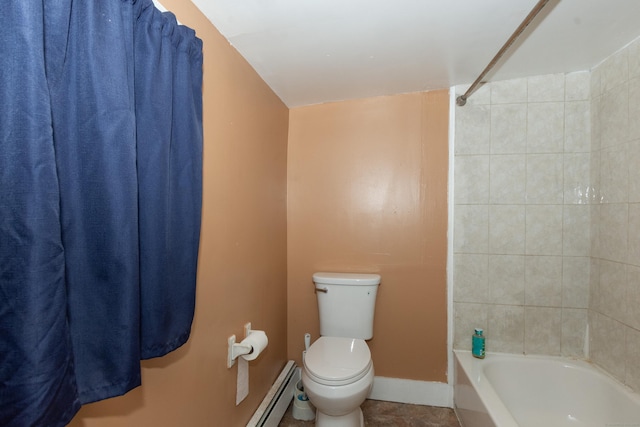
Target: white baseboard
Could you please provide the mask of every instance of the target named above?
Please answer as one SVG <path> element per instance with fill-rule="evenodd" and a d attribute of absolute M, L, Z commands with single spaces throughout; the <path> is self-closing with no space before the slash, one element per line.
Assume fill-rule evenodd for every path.
<path fill-rule="evenodd" d="M 369 396 L 370 399 L 404 403 L 425 405 L 443 407 L 453 407 L 453 393 L 452 388 L 449 384 L 443 383 L 381 377 L 375 376 L 374 381 L 373 388 Z"/>
<path fill-rule="evenodd" d="M 247 427 L 277 427 L 293 398 L 296 383 L 300 380 L 300 369 L 296 367 L 295 362 L 290 359 L 287 363 L 247 425 Z"/>

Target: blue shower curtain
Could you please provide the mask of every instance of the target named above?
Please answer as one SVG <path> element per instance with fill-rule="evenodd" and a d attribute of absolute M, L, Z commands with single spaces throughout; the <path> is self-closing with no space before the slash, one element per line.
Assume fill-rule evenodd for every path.
<path fill-rule="evenodd" d="M 200 228 L 202 177 L 202 44 L 191 29 L 178 25 L 171 13 L 160 13 L 149 0 L 8 0 L 0 15 L 0 426 L 62 426 L 68 423 L 82 404 L 122 394 L 140 384 L 140 359 L 162 356 L 188 340 L 194 311 L 196 271 Z"/>

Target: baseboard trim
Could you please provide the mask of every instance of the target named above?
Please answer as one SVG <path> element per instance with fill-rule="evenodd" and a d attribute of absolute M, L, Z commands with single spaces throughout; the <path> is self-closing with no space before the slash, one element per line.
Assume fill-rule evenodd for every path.
<path fill-rule="evenodd" d="M 285 366 L 249 422 L 247 423 L 247 427 L 277 427 L 293 398 L 296 383 L 300 380 L 300 370 L 296 366 L 294 361 L 290 359 Z"/>
<path fill-rule="evenodd" d="M 382 377 L 375 376 L 374 381 L 373 388 L 369 396 L 370 399 L 404 403 L 425 405 L 443 407 L 453 407 L 453 394 L 452 387 L 448 384 L 444 383 L 413 380 Z"/>

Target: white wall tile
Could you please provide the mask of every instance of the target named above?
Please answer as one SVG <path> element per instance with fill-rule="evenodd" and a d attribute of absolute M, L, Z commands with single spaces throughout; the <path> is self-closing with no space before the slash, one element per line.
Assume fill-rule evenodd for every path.
<path fill-rule="evenodd" d="M 563 157 L 563 198 L 564 204 L 586 204 L 590 203 L 591 173 L 591 155 L 588 153 L 565 153 Z"/>
<path fill-rule="evenodd" d="M 526 200 L 528 204 L 562 204 L 564 195 L 563 172 L 563 154 L 528 154 L 526 160 Z"/>
<path fill-rule="evenodd" d="M 488 260 L 488 255 L 484 254 L 455 254 L 454 259 L 454 280 L 456 284 L 454 291 L 454 301 L 461 302 L 486 303 L 491 301 L 489 285 Z"/>
<path fill-rule="evenodd" d="M 589 195 L 588 199 L 590 204 L 596 204 L 603 203 L 601 190 L 600 185 L 600 151 L 592 151 L 590 154 L 590 176 Z"/>
<path fill-rule="evenodd" d="M 455 230 L 454 241 L 454 252 L 459 253 L 488 253 L 488 246 L 489 212 L 488 205 L 458 205 L 455 207 L 454 220 L 454 226 Z"/>
<path fill-rule="evenodd" d="M 546 102 L 544 103 L 532 103 L 528 104 L 527 117 L 527 153 L 560 153 L 563 151 L 564 139 L 564 102 Z"/>
<path fill-rule="evenodd" d="M 532 307 L 525 307 L 525 329 L 524 346 L 525 353 L 530 354 L 560 355 L 561 351 L 562 323 L 562 310 L 558 308 Z"/>
<path fill-rule="evenodd" d="M 455 150 L 455 154 L 488 154 L 490 151 L 490 124 L 491 110 L 489 105 L 465 105 L 465 107 L 456 107 Z"/>
<path fill-rule="evenodd" d="M 640 76 L 640 38 L 638 38 L 628 46 L 629 75 L 630 78 L 632 78 Z"/>
<path fill-rule="evenodd" d="M 527 78 L 528 88 L 528 103 L 543 102 L 564 101 L 565 93 L 565 78 L 564 74 L 550 74 L 548 75 L 534 76 Z"/>
<path fill-rule="evenodd" d="M 626 317 L 629 326 L 640 331 L 640 310 L 637 309 L 640 307 L 640 267 L 629 265 L 627 266 L 626 289 L 626 306 L 627 310 Z"/>
<path fill-rule="evenodd" d="M 602 77 L 602 68 L 599 66 L 591 70 L 590 87 L 590 93 L 591 99 L 599 98 L 602 94 L 601 75 Z"/>
<path fill-rule="evenodd" d="M 628 249 L 628 205 L 624 203 L 618 203 L 616 204 L 604 204 L 600 206 L 599 225 L 599 256 L 603 259 L 620 262 L 626 262 Z"/>
<path fill-rule="evenodd" d="M 605 148 L 600 151 L 600 185 L 603 198 L 605 203 L 620 203 L 628 201 L 629 193 L 628 187 L 629 183 L 628 147 L 628 143 L 617 144 L 617 145 Z"/>
<path fill-rule="evenodd" d="M 590 110 L 592 102 L 588 101 L 577 101 L 565 103 L 565 127 L 564 152 L 589 152 L 591 145 L 591 126 L 590 122 L 591 116 Z"/>
<path fill-rule="evenodd" d="M 622 49 L 609 57 L 600 65 L 601 73 L 601 90 L 603 94 L 620 85 L 625 83 L 629 78 L 628 53 L 627 49 Z"/>
<path fill-rule="evenodd" d="M 563 257 L 562 274 L 562 307 L 569 308 L 580 308 L 587 309 L 589 305 L 590 269 L 590 259 L 588 256 L 580 257 L 568 257 Z"/>
<path fill-rule="evenodd" d="M 628 253 L 626 263 L 631 265 L 640 266 L 640 203 L 630 203 L 628 206 Z"/>
<path fill-rule="evenodd" d="M 526 153 L 526 132 L 527 104 L 506 104 L 504 105 L 492 105 L 491 110 L 491 153 L 496 154 L 503 154 Z"/>
<path fill-rule="evenodd" d="M 591 103 L 590 109 L 591 119 L 590 118 L 591 126 L 591 153 L 596 152 L 601 148 L 602 130 L 601 118 L 602 116 L 602 105 L 603 103 L 602 96 L 595 97 L 597 98 L 592 98 Z"/>
<path fill-rule="evenodd" d="M 527 256 L 525 259 L 525 306 L 562 307 L 562 286 L 563 282 L 562 257 L 558 256 Z"/>
<path fill-rule="evenodd" d="M 514 79 L 503 81 L 491 82 L 491 104 L 527 103 L 527 78 L 521 78 L 519 79 Z"/>
<path fill-rule="evenodd" d="M 592 258 L 599 258 L 601 250 L 600 249 L 600 217 L 601 205 L 597 204 L 588 205 L 590 209 L 591 227 L 591 245 L 590 254 Z"/>
<path fill-rule="evenodd" d="M 632 76 L 639 43 L 590 72 L 534 77 L 485 85 L 480 98 L 477 92 L 466 107 L 456 109 L 456 201 L 454 227 L 454 314 L 455 318 L 454 347 L 469 348 L 473 327 L 485 327 L 489 351 L 525 352 L 582 356 L 588 313 L 593 312 L 592 348 L 594 360 L 610 359 L 613 345 L 619 359 L 598 364 L 618 376 L 627 371 L 628 350 L 623 354 L 625 330 L 640 320 L 640 311 L 631 308 L 640 297 L 640 264 L 640 246 L 640 173 L 640 123 L 640 102 L 631 106 L 629 101 L 640 97 L 640 71 L 637 82 L 629 82 L 623 70 L 625 61 Z M 463 155 L 482 155 L 473 160 Z"/>
<path fill-rule="evenodd" d="M 563 246 L 562 253 L 566 256 L 589 256 L 591 251 L 591 211 L 590 206 L 585 204 L 575 205 L 570 205 L 564 204 L 563 209 L 562 242 Z"/>
<path fill-rule="evenodd" d="M 636 139 L 629 142 L 628 151 L 628 162 L 629 184 L 629 196 L 628 201 L 632 203 L 636 202 L 640 202 L 640 139 Z"/>
<path fill-rule="evenodd" d="M 487 332 L 486 343 L 487 351 L 514 353 L 523 353 L 524 349 L 524 307 L 520 306 L 500 305 L 490 305 L 487 317 Z"/>
<path fill-rule="evenodd" d="M 489 210 L 489 254 L 524 254 L 525 248 L 525 209 L 524 205 L 490 205 Z"/>
<path fill-rule="evenodd" d="M 489 281 L 491 302 L 498 304 L 522 305 L 525 301 L 525 277 L 524 256 L 512 255 L 489 255 Z"/>
<path fill-rule="evenodd" d="M 598 302 L 598 310 L 603 314 L 622 322 L 626 320 L 627 313 L 626 309 L 627 273 L 626 268 L 624 264 L 604 260 L 600 262 L 600 269 L 599 291 L 596 295 Z"/>
<path fill-rule="evenodd" d="M 591 334 L 590 349 L 590 355 L 591 359 L 610 373 L 620 381 L 624 381 L 626 372 L 625 359 L 626 355 L 625 328 L 624 324 L 610 318 L 602 315 L 594 311 L 589 311 L 589 321 Z"/>
<path fill-rule="evenodd" d="M 625 376 L 624 380 L 625 384 L 635 390 L 640 390 L 640 363 L 637 362 L 640 361 L 640 330 L 630 328 L 626 328 L 626 367 Z"/>
<path fill-rule="evenodd" d="M 511 155 L 495 155 L 491 156 L 490 172 L 490 204 L 524 204 L 526 193 L 526 158 L 524 154 L 515 154 Z"/>
<path fill-rule="evenodd" d="M 561 355 L 567 357 L 578 357 L 585 358 L 584 350 L 585 336 L 587 321 L 587 309 L 562 308 L 562 327 L 561 350 Z"/>
<path fill-rule="evenodd" d="M 591 256 L 590 259 L 589 296 L 589 311 L 598 311 L 600 287 L 600 267 L 601 259 Z"/>
<path fill-rule="evenodd" d="M 629 81 L 629 94 L 628 98 L 629 102 L 629 130 L 628 139 L 640 139 L 640 77 L 637 77 Z"/>
<path fill-rule="evenodd" d="M 489 200 L 489 155 L 455 156 L 455 180 L 457 188 L 455 192 L 455 202 L 461 204 L 487 204 Z"/>
<path fill-rule="evenodd" d="M 488 323 L 488 309 L 489 305 L 472 303 L 460 303 L 454 302 L 454 348 L 471 350 L 471 339 L 474 328 L 483 328 L 486 332 Z"/>
<path fill-rule="evenodd" d="M 590 99 L 591 79 L 591 75 L 589 71 L 581 71 L 567 74 L 565 77 L 565 101 L 575 101 L 588 100 Z"/>
<path fill-rule="evenodd" d="M 525 251 L 527 255 L 562 255 L 562 235 L 563 205 L 527 205 L 526 210 L 526 238 Z"/>
<path fill-rule="evenodd" d="M 628 109 L 629 94 L 628 83 L 617 86 L 604 94 L 601 99 L 601 104 L 599 112 L 600 134 L 600 147 L 603 148 L 617 145 L 627 141 L 629 129 L 629 107 Z"/>

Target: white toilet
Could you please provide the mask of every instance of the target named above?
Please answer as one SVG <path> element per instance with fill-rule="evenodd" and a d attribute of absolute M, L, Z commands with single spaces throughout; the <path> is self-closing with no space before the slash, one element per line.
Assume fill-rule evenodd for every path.
<path fill-rule="evenodd" d="M 374 370 L 369 349 L 365 341 L 372 338 L 375 303 L 380 276 L 375 274 L 331 273 L 315 273 L 313 276 L 318 302 L 321 337 L 310 346 L 304 357 L 302 375 L 303 386 L 311 402 L 316 408 L 316 427 L 364 427 L 363 415 L 360 406 L 368 396 L 373 384 Z"/>

